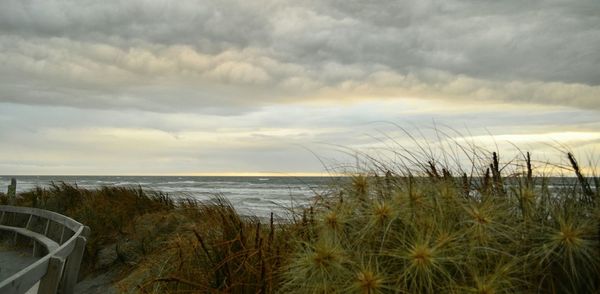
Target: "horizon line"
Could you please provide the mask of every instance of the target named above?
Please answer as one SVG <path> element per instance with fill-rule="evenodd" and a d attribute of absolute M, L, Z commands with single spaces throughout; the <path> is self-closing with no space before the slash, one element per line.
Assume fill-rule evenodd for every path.
<path fill-rule="evenodd" d="M 141 176 L 156 177 L 177 177 L 175 176 L 186 177 L 202 176 L 211 177 L 211 176 L 218 177 L 292 177 L 315 177 L 348 176 L 340 173 L 327 173 L 305 172 L 227 172 L 218 172 L 214 173 L 204 172 L 199 173 L 150 173 L 146 174 L 142 173 L 107 174 L 44 174 L 46 173 L 38 174 L 1 174 L 0 177 L 9 177 L 32 176 L 67 176 L 71 177 L 82 176 L 96 177 L 109 176 L 136 176 L 143 177 Z"/>

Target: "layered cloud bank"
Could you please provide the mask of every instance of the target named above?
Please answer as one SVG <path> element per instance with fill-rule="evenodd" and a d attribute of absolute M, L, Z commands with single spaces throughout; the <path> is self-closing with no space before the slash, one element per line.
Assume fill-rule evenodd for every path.
<path fill-rule="evenodd" d="M 354 146 L 365 142 L 342 137 L 358 125 L 378 120 L 422 122 L 439 119 L 459 128 L 463 123 L 496 129 L 499 135 L 514 135 L 515 131 L 541 135 L 562 132 L 600 132 L 597 117 L 600 104 L 600 2 L 593 0 L 561 1 L 370 1 L 272 1 L 161 1 L 139 0 L 117 1 L 33 1 L 7 0 L 0 2 L 0 77 L 0 137 L 7 139 L 0 146 L 3 150 L 21 150 L 22 157 L 39 157 L 33 165 L 57 166 L 43 158 L 41 149 L 19 147 L 27 141 L 47 137 L 94 138 L 105 145 L 126 147 L 147 137 L 166 142 L 179 136 L 179 141 L 156 148 L 158 153 L 191 154 L 185 159 L 164 155 L 174 169 L 211 162 L 203 171 L 221 170 L 216 166 L 229 164 L 234 170 L 251 171 L 260 157 L 268 170 L 317 171 L 319 163 L 295 168 L 265 155 L 277 146 L 338 140 Z M 89 140 L 63 141 L 65 150 L 90 150 Z M 30 135 L 18 135 L 10 129 L 23 126 L 17 119 L 31 115 Z M 234 163 L 212 138 L 224 136 L 230 153 L 240 153 Z M 248 134 L 278 138 L 253 149 L 248 145 L 256 139 Z M 4 171 L 23 170 L 7 159 L 0 159 Z M 70 173 L 103 165 L 101 161 L 92 167 L 75 164 Z M 199 144 L 211 150 L 204 153 L 187 152 Z M 159 124 L 155 122 L 173 121 L 173 116 L 187 118 L 177 123 Z M 132 167 L 112 172 L 135 172 L 134 163 Z M 204 161 L 187 159 L 203 157 L 198 154 L 210 154 Z M 126 157 L 134 153 L 123 153 L 122 162 L 127 165 Z M 585 142 L 598 142 L 594 134 Z M 103 172 L 111 173 L 110 167 L 102 167 Z M 286 112 L 287 118 L 273 119 Z M 568 141 L 562 134 L 555 140 Z M 161 139 L 161 131 L 171 135 Z M 297 153 L 287 150 L 287 158 Z M 114 116 L 108 122 L 102 115 Z M 185 144 L 180 138 L 193 138 Z M 389 112 L 391 106 L 403 108 Z M 524 128 L 513 128 L 515 122 Z"/>

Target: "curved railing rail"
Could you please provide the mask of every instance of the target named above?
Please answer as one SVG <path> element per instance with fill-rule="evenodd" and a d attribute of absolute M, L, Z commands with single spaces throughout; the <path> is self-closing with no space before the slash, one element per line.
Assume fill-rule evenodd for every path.
<path fill-rule="evenodd" d="M 37 293 L 63 293 L 68 294 L 73 293 L 74 287 L 77 281 L 79 270 L 87 239 L 90 231 L 88 227 L 66 216 L 50 211 L 35 208 L 8 206 L 0 205 L 0 230 L 12 232 L 15 244 L 21 238 L 25 237 L 29 240 L 33 240 L 33 254 L 41 257 L 37 261 L 6 279 L 0 282 L 0 293 L 13 294 L 19 294 L 33 291 L 37 285 Z"/>

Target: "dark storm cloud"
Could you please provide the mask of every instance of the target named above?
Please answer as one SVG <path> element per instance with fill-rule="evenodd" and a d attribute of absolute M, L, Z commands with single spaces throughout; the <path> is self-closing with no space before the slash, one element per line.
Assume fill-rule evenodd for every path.
<path fill-rule="evenodd" d="M 44 104 L 94 108 L 135 108 L 154 111 L 185 111 L 194 109 L 212 113 L 238 113 L 268 104 L 303 99 L 338 99 L 358 93 L 362 97 L 403 96 L 451 99 L 485 99 L 554 104 L 600 109 L 600 20 L 600 2 L 591 0 L 563 1 L 380 1 L 337 0 L 303 1 L 162 1 L 140 0 L 118 1 L 38 1 L 4 0 L 0 7 L 0 101 L 31 104 Z"/>

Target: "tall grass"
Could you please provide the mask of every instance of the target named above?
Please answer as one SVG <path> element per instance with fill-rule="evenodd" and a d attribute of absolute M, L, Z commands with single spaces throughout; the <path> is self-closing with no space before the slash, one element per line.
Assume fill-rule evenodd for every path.
<path fill-rule="evenodd" d="M 146 293 L 184 292 L 207 292 L 218 291 L 230 293 L 273 293 L 280 283 L 278 272 L 280 266 L 287 261 L 286 255 L 291 249 L 289 242 L 293 235 L 290 227 L 274 223 L 273 218 L 265 224 L 255 217 L 240 217 L 226 199 L 218 197 L 208 202 L 188 202 L 182 213 L 194 221 L 177 231 L 171 239 L 165 242 L 160 253 L 154 254 L 152 259 L 148 259 L 138 266 L 129 277 L 120 282 L 120 287 L 124 292 L 133 289 Z"/>
<path fill-rule="evenodd" d="M 164 194 L 135 188 L 106 187 L 92 191 L 62 183 L 20 194 L 18 203 L 57 211 L 73 217 L 91 227 L 92 233 L 85 261 L 89 272 L 108 270 L 97 267 L 99 252 L 108 246 L 115 245 L 119 260 L 110 266 L 121 269 L 115 283 L 123 293 L 199 293 L 214 292 L 237 293 L 596 293 L 600 290 L 600 190 L 598 177 L 585 177 L 572 153 L 566 154 L 574 178 L 563 178 L 565 185 L 558 187 L 535 166 L 527 152 L 521 160 L 503 162 L 498 152 L 485 153 L 478 150 L 468 154 L 473 166 L 466 169 L 448 159 L 405 154 L 392 164 L 369 157 L 371 168 L 361 173 L 356 173 L 327 196 L 321 196 L 286 223 L 240 216 L 228 201 L 221 197 L 205 202 L 190 200 L 176 201 Z"/>
<path fill-rule="evenodd" d="M 85 189 L 66 183 L 53 183 L 47 188 L 38 188 L 18 195 L 17 204 L 52 210 L 69 216 L 89 226 L 91 231 L 84 258 L 84 269 L 87 274 L 95 274 L 107 271 L 120 272 L 116 277 L 115 286 L 125 293 L 223 292 L 244 293 L 271 293 L 280 285 L 279 269 L 287 260 L 291 247 L 290 240 L 295 237 L 293 225 L 277 224 L 272 217 L 264 223 L 256 217 L 240 216 L 226 199 L 216 196 L 211 201 L 201 202 L 190 199 L 175 200 L 164 193 L 148 191 L 139 188 L 117 187 L 104 187 L 97 189 Z M 115 250 L 116 260 L 108 264 L 99 260 L 104 258 L 100 252 Z"/>
<path fill-rule="evenodd" d="M 374 160 L 372 170 L 353 177 L 350 185 L 343 187 L 341 195 L 318 203 L 310 209 L 315 213 L 314 221 L 305 223 L 311 235 L 300 235 L 293 257 L 285 268 L 283 290 L 290 293 L 595 293 L 600 290 L 600 216 L 599 212 L 600 188 L 591 186 L 587 178 L 583 176 L 572 154 L 566 154 L 577 180 L 559 188 L 551 186 L 547 177 L 535 175 L 529 154 L 520 162 L 512 162 L 514 169 L 522 171 L 504 176 L 498 153 L 490 153 L 489 163 L 473 168 L 481 173 L 469 176 L 461 169 L 442 165 L 435 159 L 419 162 L 417 169 L 389 169 L 379 161 Z"/>
<path fill-rule="evenodd" d="M 38 187 L 30 191 L 22 193 L 17 198 L 17 205 L 28 206 L 51 210 L 69 216 L 90 227 L 92 234 L 88 240 L 84 258 L 84 270 L 89 271 L 94 270 L 99 251 L 106 246 L 130 237 L 134 235 L 137 218 L 143 215 L 153 213 L 167 213 L 175 208 L 175 202 L 164 193 L 145 191 L 140 188 L 114 187 L 104 187 L 97 189 L 85 189 L 70 184 L 62 183 L 52 183 L 46 188 Z"/>

